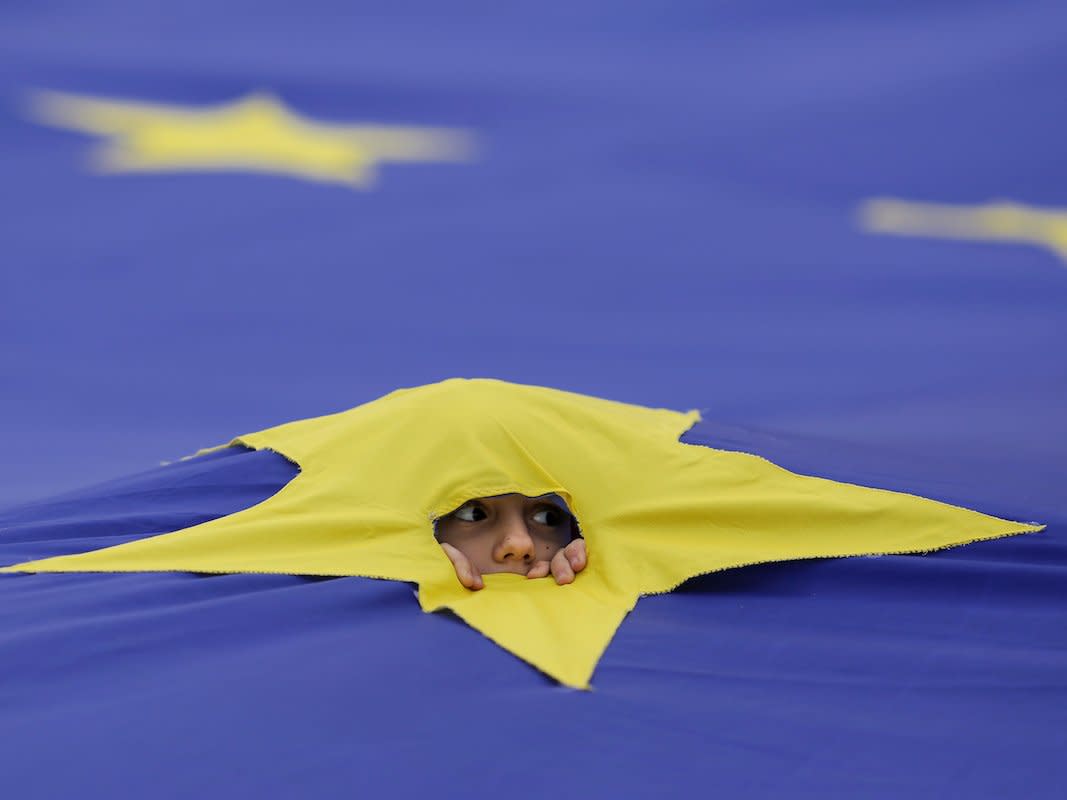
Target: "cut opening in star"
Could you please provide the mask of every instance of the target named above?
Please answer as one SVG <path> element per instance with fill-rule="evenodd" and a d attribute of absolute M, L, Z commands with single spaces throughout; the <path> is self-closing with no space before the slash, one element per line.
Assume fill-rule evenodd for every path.
<path fill-rule="evenodd" d="M 497 573 L 510 573 L 532 578 L 554 577 L 559 583 L 569 583 L 585 568 L 587 557 L 584 540 L 579 545 L 574 542 L 582 539 L 577 521 L 564 500 L 557 494 L 532 496 L 514 493 L 466 499 L 454 509 L 434 521 L 435 538 L 451 561 L 461 584 L 469 589 L 484 589 L 481 576 Z"/>

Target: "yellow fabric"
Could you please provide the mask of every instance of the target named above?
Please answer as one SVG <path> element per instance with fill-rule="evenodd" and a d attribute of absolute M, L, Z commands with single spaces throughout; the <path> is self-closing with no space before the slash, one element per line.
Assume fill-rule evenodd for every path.
<path fill-rule="evenodd" d="M 41 91 L 32 97 L 32 115 L 43 123 L 105 137 L 94 153 L 92 166 L 104 173 L 188 171 L 246 171 L 282 174 L 313 181 L 337 183 L 359 189 L 372 189 L 380 166 L 389 162 L 469 161 L 475 150 L 473 137 L 464 130 L 375 124 L 339 124 L 313 120 L 299 115 L 270 94 L 257 93 L 221 106 L 195 107 L 126 101 Z"/>
<path fill-rule="evenodd" d="M 93 552 L 19 564 L 4 571 L 47 572 L 128 571 L 261 572 L 318 575 L 355 575 L 416 582 L 424 611 L 448 608 L 498 644 L 565 684 L 586 688 L 597 662 L 623 618 L 641 595 L 664 592 L 698 574 L 755 563 L 817 557 L 927 551 L 972 541 L 1037 530 L 1041 526 L 1011 522 L 918 497 L 796 475 L 755 456 L 682 444 L 677 439 L 700 415 L 638 407 L 555 390 L 487 380 L 454 380 L 400 391 L 342 413 L 290 423 L 235 439 L 235 443 L 278 451 L 300 466 L 300 474 L 271 498 L 247 510 L 194 527 Z M 589 565 L 573 584 L 558 587 L 551 579 L 530 580 L 510 575 L 488 575 L 482 592 L 464 590 L 433 535 L 433 520 L 472 498 L 513 492 L 533 496 L 554 492 L 564 497 L 577 517 L 589 551 Z"/>

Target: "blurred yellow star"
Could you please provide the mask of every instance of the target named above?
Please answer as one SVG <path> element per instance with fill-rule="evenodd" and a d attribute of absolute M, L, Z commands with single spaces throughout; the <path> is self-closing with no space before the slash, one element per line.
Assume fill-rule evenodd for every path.
<path fill-rule="evenodd" d="M 861 226 L 870 232 L 908 236 L 920 236 L 966 240 L 1026 244 L 1047 248 L 1067 263 L 1067 208 L 1041 208 L 1008 201 L 992 202 L 979 205 L 957 205 L 914 202 L 890 198 L 873 198 L 862 205 L 859 214 Z"/>
<path fill-rule="evenodd" d="M 279 452 L 300 466 L 300 473 L 273 497 L 247 510 L 182 530 L 78 555 L 56 557 L 6 567 L 3 572 L 108 572 L 173 571 L 358 576 L 416 582 L 423 611 L 449 608 L 490 639 L 568 686 L 587 687 L 596 665 L 619 625 L 641 596 L 670 591 L 690 577 L 727 568 L 791 559 L 931 550 L 977 540 L 1036 530 L 1041 526 L 1003 520 L 918 497 L 792 474 L 757 456 L 679 443 L 678 438 L 700 415 L 640 407 L 550 389 L 486 380 L 452 380 L 400 391 L 342 413 L 294 422 L 235 439 L 240 445 Z M 569 586 L 512 574 L 487 574 L 482 592 L 463 589 L 434 535 L 434 521 L 469 500 L 510 493 L 563 496 L 577 518 L 589 550 L 588 566 Z"/>
<path fill-rule="evenodd" d="M 181 171 L 247 171 L 282 174 L 312 181 L 343 184 L 360 190 L 372 187 L 378 166 L 388 162 L 461 161 L 470 159 L 474 153 L 473 135 L 458 129 L 368 124 L 337 124 L 313 120 L 294 113 L 273 96 L 261 92 L 221 106 L 201 108 L 92 98 L 54 92 L 40 92 L 32 97 L 31 113 L 40 122 L 107 138 L 93 154 L 92 166 L 103 173 Z"/>

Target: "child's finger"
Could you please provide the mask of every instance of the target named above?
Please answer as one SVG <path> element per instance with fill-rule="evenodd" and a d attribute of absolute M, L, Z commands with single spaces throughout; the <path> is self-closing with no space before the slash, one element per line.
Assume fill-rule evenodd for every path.
<path fill-rule="evenodd" d="M 564 550 L 568 561 L 575 574 L 581 571 L 587 566 L 587 553 L 584 539 L 577 539 L 568 544 Z"/>
<path fill-rule="evenodd" d="M 556 553 L 551 562 L 551 570 L 557 584 L 561 585 L 570 583 L 574 580 L 575 574 L 566 555 L 565 549 L 561 549 Z"/>
<path fill-rule="evenodd" d="M 529 579 L 543 578 L 548 576 L 551 566 L 549 561 L 542 560 L 535 563 L 526 576 Z"/>
<path fill-rule="evenodd" d="M 464 554 L 453 546 L 447 543 L 441 543 L 441 547 L 452 563 L 461 584 L 468 589 L 478 590 L 484 587 L 481 577 Z"/>

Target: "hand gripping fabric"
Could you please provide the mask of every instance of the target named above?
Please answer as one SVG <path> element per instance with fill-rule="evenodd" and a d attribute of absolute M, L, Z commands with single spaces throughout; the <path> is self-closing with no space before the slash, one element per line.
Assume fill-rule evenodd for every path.
<path fill-rule="evenodd" d="M 300 473 L 274 496 L 252 508 L 179 531 L 87 553 L 28 562 L 5 568 L 9 572 L 132 572 L 136 571 L 249 572 L 365 577 L 415 582 L 423 611 L 448 608 L 493 641 L 568 686 L 587 688 L 597 663 L 623 619 L 642 595 L 668 592 L 691 576 L 764 562 L 824 557 L 929 551 L 983 539 L 1040 530 L 1041 526 L 1004 520 L 919 497 L 793 474 L 759 457 L 679 443 L 678 438 L 700 415 L 645 408 L 549 389 L 495 381 L 458 379 L 400 391 L 339 414 L 297 421 L 237 438 L 232 443 L 279 452 L 300 466 Z M 588 568 L 569 586 L 507 574 L 487 575 L 485 590 L 472 593 L 461 586 L 433 534 L 433 521 L 470 499 L 507 493 L 562 495 L 577 517 L 590 554 Z"/>

